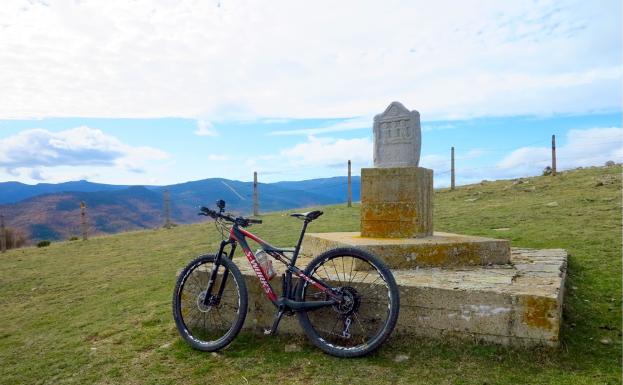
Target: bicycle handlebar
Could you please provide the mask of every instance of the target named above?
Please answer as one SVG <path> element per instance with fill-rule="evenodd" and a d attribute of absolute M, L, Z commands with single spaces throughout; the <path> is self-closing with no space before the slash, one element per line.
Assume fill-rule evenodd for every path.
<path fill-rule="evenodd" d="M 247 227 L 251 224 L 262 224 L 262 220 L 240 217 L 235 218 L 230 215 L 219 212 L 206 207 L 201 207 L 201 211 L 197 214 L 200 215 L 209 216 L 215 219 L 219 218 L 235 224 L 242 227 Z"/>

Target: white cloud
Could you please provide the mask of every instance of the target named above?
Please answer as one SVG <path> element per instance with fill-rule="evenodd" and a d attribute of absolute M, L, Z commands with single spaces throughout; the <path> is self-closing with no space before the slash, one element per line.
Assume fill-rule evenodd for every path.
<path fill-rule="evenodd" d="M 145 166 L 153 161 L 161 161 L 169 159 L 169 154 L 161 150 L 144 146 L 136 147 L 124 146 L 125 150 L 124 155 L 115 161 L 116 165 L 133 172 L 145 172 Z"/>
<path fill-rule="evenodd" d="M 419 165 L 422 167 L 432 169 L 436 172 L 435 173 L 445 172 L 450 169 L 450 160 L 449 155 L 430 154 L 428 155 L 424 155 L 421 157 Z"/>
<path fill-rule="evenodd" d="M 317 137 L 310 134 L 306 141 L 298 143 L 275 154 L 261 155 L 246 159 L 244 165 L 247 170 L 257 171 L 263 181 L 270 180 L 274 181 L 285 180 L 301 180 L 301 175 L 305 175 L 309 178 L 320 178 L 346 174 L 348 160 L 351 160 L 353 175 L 358 175 L 361 167 L 372 167 L 372 141 L 368 138 L 339 139 L 328 137 Z"/>
<path fill-rule="evenodd" d="M 286 118 L 264 118 L 260 121 L 264 124 L 283 124 L 291 122 L 294 119 Z"/>
<path fill-rule="evenodd" d="M 428 154 L 422 156 L 419 163 L 420 167 L 428 168 L 434 170 L 435 182 L 436 185 L 443 179 L 450 175 L 451 165 L 450 151 L 446 154 Z M 479 158 L 486 154 L 486 151 L 479 149 L 471 149 L 464 153 L 455 153 L 455 161 L 463 161 L 474 160 Z"/>
<path fill-rule="evenodd" d="M 547 165 L 551 165 L 551 149 L 544 147 L 522 147 L 514 151 L 497 164 L 497 168 L 501 170 L 513 170 L 513 172 L 519 172 L 528 173 L 535 170 L 536 167 L 542 169 Z"/>
<path fill-rule="evenodd" d="M 269 135 L 278 136 L 305 135 L 306 136 L 314 135 L 347 131 L 365 129 L 371 129 L 373 120 L 373 116 L 364 116 L 360 117 L 347 119 L 324 127 L 286 130 L 277 130 L 269 132 Z"/>
<path fill-rule="evenodd" d="M 211 123 L 209 121 L 205 120 L 198 120 L 197 123 L 197 130 L 193 132 L 195 135 L 202 136 L 217 136 L 218 134 L 213 128 Z"/>
<path fill-rule="evenodd" d="M 456 128 L 455 124 L 448 123 L 428 122 L 424 122 L 421 128 L 423 133 L 424 132 L 451 129 Z"/>
<path fill-rule="evenodd" d="M 616 127 L 596 128 L 580 130 L 570 130 L 567 134 L 566 143 L 556 148 L 557 160 L 557 169 L 567 169 L 588 166 L 601 165 L 610 160 L 617 162 L 623 161 L 623 128 Z M 499 177 L 512 176 L 533 175 L 551 164 L 551 147 L 524 147 L 513 151 L 498 163 L 496 173 Z"/>
<path fill-rule="evenodd" d="M 227 155 L 221 154 L 211 154 L 208 156 L 208 160 L 213 161 L 226 161 L 230 159 L 231 158 Z"/>
<path fill-rule="evenodd" d="M 30 177 L 34 180 L 39 181 L 43 181 L 46 179 L 42 174 L 41 170 L 37 168 L 33 168 L 30 173 Z"/>
<path fill-rule="evenodd" d="M 392 100 L 401 100 L 410 108 L 418 109 L 425 120 L 490 115 L 568 113 L 621 108 L 621 4 L 617 1 L 596 2 L 558 1 L 438 1 L 400 2 L 318 1 L 301 4 L 289 1 L 220 1 L 192 0 L 181 2 L 142 0 L 37 2 L 9 0 L 0 8 L 0 118 L 62 116 L 123 117 L 204 117 L 210 120 L 258 117 L 286 118 L 367 116 L 380 111 Z M 199 135 L 214 133 L 208 126 L 196 130 Z"/>
<path fill-rule="evenodd" d="M 285 161 L 284 164 L 293 167 L 321 167 L 344 166 L 350 158 L 353 163 L 362 164 L 370 164 L 372 160 L 372 141 L 368 138 L 343 139 L 325 138 L 320 138 L 313 136 L 309 136 L 307 141 L 302 143 L 297 144 L 291 148 L 283 150 L 279 153 Z"/>
<path fill-rule="evenodd" d="M 479 158 L 487 154 L 487 151 L 483 149 L 475 148 L 477 149 L 472 149 L 468 151 L 465 154 L 456 156 L 457 161 L 458 160 L 470 160 Z"/>
<path fill-rule="evenodd" d="M 44 174 L 42 168 L 50 169 L 63 166 L 76 167 L 114 167 L 133 172 L 142 172 L 145 166 L 154 161 L 164 160 L 168 158 L 168 154 L 158 149 L 144 146 L 130 146 L 98 129 L 82 126 L 57 132 L 40 129 L 24 130 L 15 135 L 0 140 L 0 168 L 4 168 L 8 173 L 15 176 L 24 173 L 34 180 L 42 180 Z"/>

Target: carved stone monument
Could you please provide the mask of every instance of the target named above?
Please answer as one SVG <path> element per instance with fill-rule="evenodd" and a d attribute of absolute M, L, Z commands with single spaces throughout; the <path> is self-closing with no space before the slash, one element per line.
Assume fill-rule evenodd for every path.
<path fill-rule="evenodd" d="M 433 170 L 418 167 L 421 147 L 420 113 L 411 111 L 398 102 L 392 102 L 383 113 L 375 116 L 373 128 L 374 136 L 374 167 L 361 169 L 361 233 L 338 233 L 308 234 L 303 245 L 304 254 L 315 255 L 330 248 L 342 246 L 355 246 L 367 249 L 383 259 L 391 268 L 410 268 L 428 266 L 455 266 L 499 264 L 508 263 L 510 256 L 510 245 L 509 241 L 437 232 L 433 233 Z"/>
<path fill-rule="evenodd" d="M 362 169 L 361 184 L 362 211 L 361 218 L 361 235 L 365 237 L 386 238 L 413 238 L 431 236 L 433 232 L 432 208 L 433 176 L 432 170 L 418 167 L 420 155 L 421 141 L 420 114 L 416 111 L 410 111 L 398 102 L 392 102 L 383 113 L 375 116 L 373 129 L 374 135 L 374 168 Z"/>
<path fill-rule="evenodd" d="M 398 102 L 392 102 L 383 113 L 375 116 L 373 128 L 374 136 L 374 167 L 378 168 L 389 167 L 417 167 L 419 163 L 421 144 L 421 135 L 420 116 L 418 111 L 410 111 Z"/>

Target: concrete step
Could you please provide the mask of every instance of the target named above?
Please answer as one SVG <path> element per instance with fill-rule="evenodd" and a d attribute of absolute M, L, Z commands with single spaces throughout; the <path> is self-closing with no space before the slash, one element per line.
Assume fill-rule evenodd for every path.
<path fill-rule="evenodd" d="M 360 232 L 337 232 L 333 233 L 312 233 L 306 234 L 302 248 L 302 254 L 309 256 L 315 256 L 327 250 L 339 247 L 357 247 L 367 250 L 384 260 L 389 267 L 395 269 L 407 269 L 419 267 L 452 267 L 507 264 L 510 260 L 510 242 L 505 240 L 440 232 L 434 232 L 432 236 L 417 238 L 377 238 L 361 237 Z"/>
<path fill-rule="evenodd" d="M 510 264 L 499 266 L 475 266 L 456 269 L 422 268 L 407 270 L 392 270 L 400 288 L 401 310 L 395 333 L 399 335 L 415 335 L 442 338 L 449 337 L 483 341 L 506 345 L 532 346 L 539 345 L 558 346 L 567 258 L 567 251 L 559 249 L 540 250 L 512 248 Z M 245 325 L 246 330 L 260 332 L 270 327 L 275 308 L 265 297 L 258 280 L 246 260 L 236 260 L 246 279 L 249 292 L 249 311 Z M 279 333 L 304 334 L 295 317 L 284 317 Z M 279 275 L 270 282 L 278 294 L 281 290 L 281 279 Z M 300 266 L 304 266 L 306 261 L 302 260 Z"/>

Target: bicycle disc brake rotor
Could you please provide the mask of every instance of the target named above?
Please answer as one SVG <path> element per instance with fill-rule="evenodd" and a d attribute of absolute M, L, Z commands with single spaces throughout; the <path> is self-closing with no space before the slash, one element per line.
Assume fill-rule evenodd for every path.
<path fill-rule="evenodd" d="M 348 286 L 340 288 L 340 292 L 343 297 L 343 302 L 333 305 L 333 309 L 339 313 L 345 316 L 349 316 L 356 312 L 360 305 L 360 297 L 356 289 Z"/>
<path fill-rule="evenodd" d="M 200 312 L 205 313 L 209 312 L 212 308 L 212 304 L 205 305 L 204 301 L 205 299 L 206 294 L 206 290 L 203 290 L 197 297 L 197 307 Z"/>

